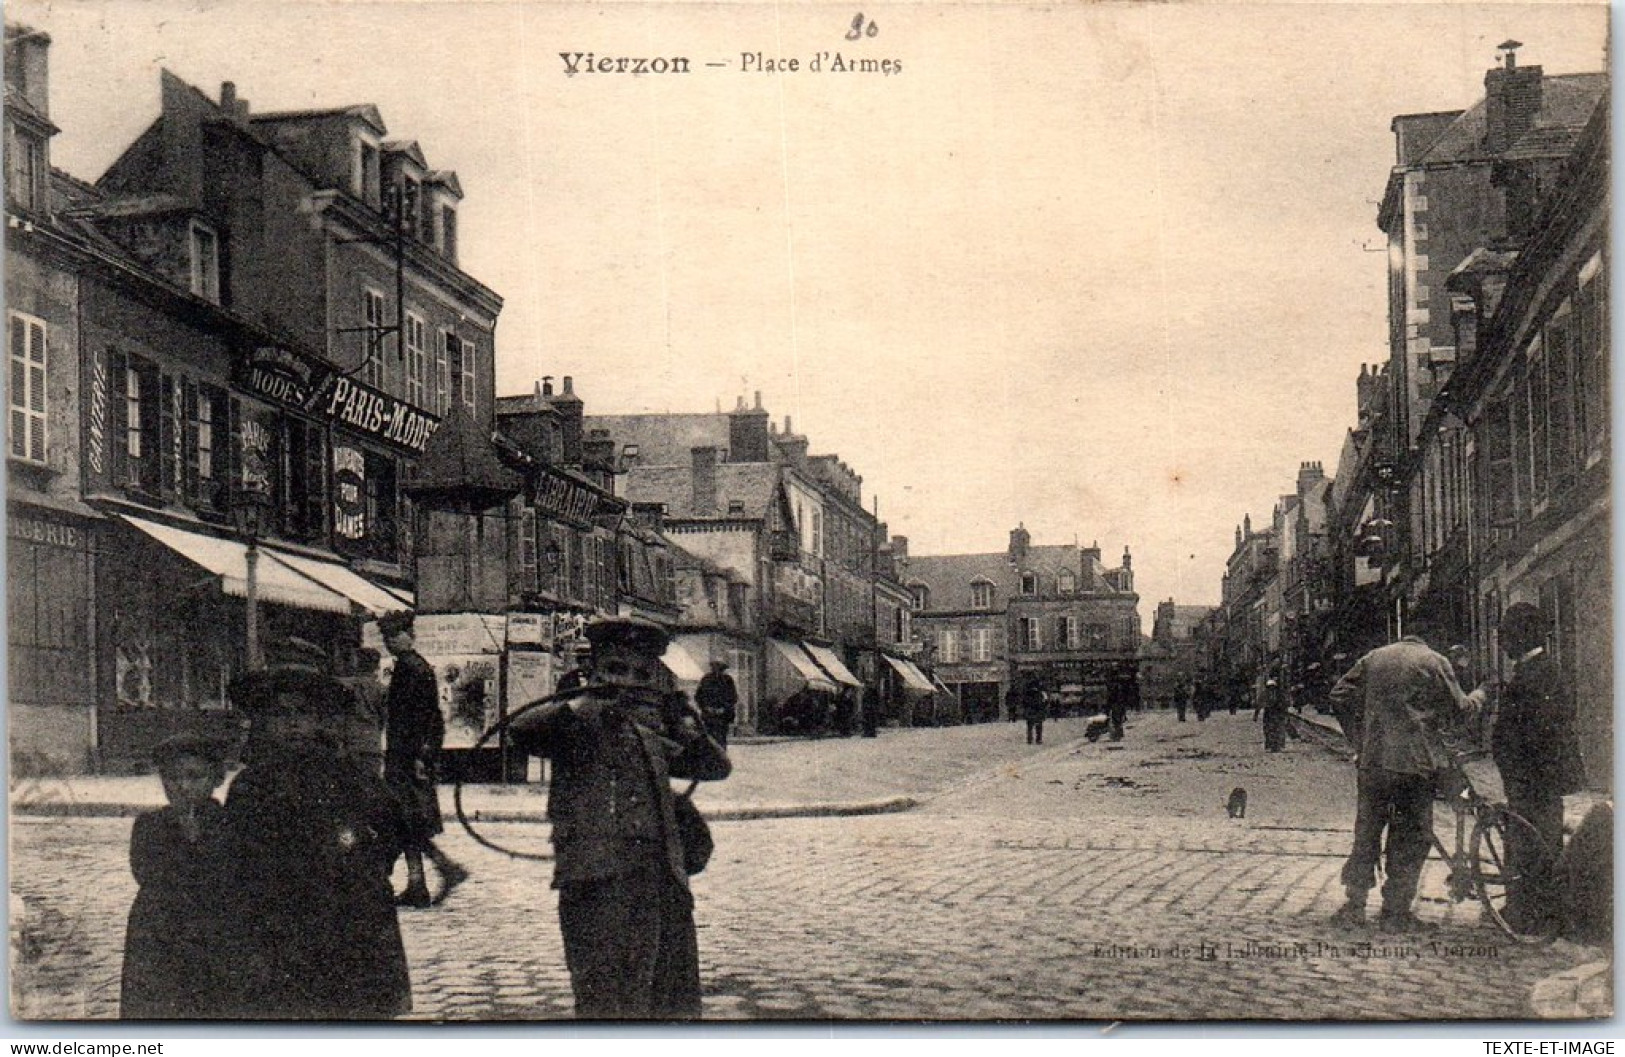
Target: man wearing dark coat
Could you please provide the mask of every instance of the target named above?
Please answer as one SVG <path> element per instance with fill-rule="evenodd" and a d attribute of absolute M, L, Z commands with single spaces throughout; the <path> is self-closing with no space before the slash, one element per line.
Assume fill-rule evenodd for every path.
<path fill-rule="evenodd" d="M 1508 898 L 1505 913 L 1512 926 L 1535 931 L 1556 912 L 1560 895 L 1552 890 L 1553 870 L 1563 845 L 1563 795 L 1583 788 L 1583 768 L 1579 759 L 1570 697 L 1560 668 L 1544 647 L 1548 620 L 1538 606 L 1525 602 L 1512 605 L 1501 618 L 1498 640 L 1513 664 L 1512 675 L 1501 690 L 1491 738 L 1492 755 L 1503 780 L 1508 807 L 1533 825 L 1533 834 L 1515 825 L 1506 833 Z"/>
<path fill-rule="evenodd" d="M 1042 686 L 1036 678 L 1030 676 L 1024 684 L 1021 699 L 1021 708 L 1022 716 L 1026 723 L 1026 734 L 1027 744 L 1042 744 L 1044 722 L 1048 715 L 1048 706 Z"/>
<path fill-rule="evenodd" d="M 379 622 L 385 644 L 396 659 L 386 699 L 385 778 L 403 817 L 408 884 L 399 897 L 400 905 L 423 908 L 444 900 L 469 874 L 435 845 L 433 838 L 444 829 L 437 791 L 437 768 L 445 731 L 436 675 L 431 665 L 415 649 L 411 613 L 386 614 Z M 431 896 L 427 886 L 423 862 L 425 857 L 433 861 L 443 880 L 439 896 Z"/>
<path fill-rule="evenodd" d="M 736 687 L 732 677 L 728 675 L 726 661 L 712 660 L 709 671 L 701 678 L 694 697 L 705 723 L 707 731 L 718 744 L 726 748 L 729 731 L 735 719 L 738 696 Z"/>
<path fill-rule="evenodd" d="M 231 699 L 251 717 L 247 765 L 232 782 L 225 805 L 229 900 L 233 925 L 223 937 L 228 955 L 223 986 L 230 1015 L 251 1019 L 387 1019 L 411 1010 L 411 986 L 389 875 L 402 841 L 398 816 L 382 779 L 359 764 L 344 743 L 341 729 L 355 707 L 347 688 L 323 670 L 319 647 L 290 638 L 281 662 L 238 678 L 230 688 Z"/>
<path fill-rule="evenodd" d="M 1379 925 L 1389 931 L 1412 931 L 1424 927 L 1411 910 L 1430 844 L 1436 772 L 1447 765 L 1441 738 L 1470 709 L 1449 661 L 1413 633 L 1362 656 L 1329 693 L 1342 730 L 1358 754 L 1356 815 L 1353 847 L 1341 875 L 1348 901 L 1333 917 L 1333 923 L 1348 926 L 1363 924 L 1379 857 L 1385 856 L 1386 874 Z"/>
<path fill-rule="evenodd" d="M 707 733 L 703 719 L 683 695 L 659 691 L 660 658 L 668 640 L 663 628 L 635 619 L 609 619 L 588 626 L 586 633 L 593 647 L 592 675 L 583 693 L 550 702 L 518 717 L 510 729 L 516 746 L 553 761 L 548 813 L 552 823 L 560 922 L 578 1017 L 585 1019 L 693 1019 L 701 1014 L 697 935 L 670 779 L 721 780 L 732 770 L 725 750 Z"/>

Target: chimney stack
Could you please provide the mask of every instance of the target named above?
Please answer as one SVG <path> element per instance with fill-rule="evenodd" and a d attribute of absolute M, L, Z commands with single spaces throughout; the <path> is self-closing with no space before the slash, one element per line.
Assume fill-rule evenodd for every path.
<path fill-rule="evenodd" d="M 1485 78 L 1485 150 L 1491 154 L 1499 154 L 1506 150 L 1534 126 L 1541 109 L 1543 89 L 1542 66 L 1517 67 L 1516 49 L 1522 46 L 1520 42 L 1509 40 L 1500 45 L 1505 65 L 1487 71 Z"/>
<path fill-rule="evenodd" d="M 1010 531 L 1008 554 L 1010 562 L 1020 565 L 1026 561 L 1030 543 L 1030 535 L 1024 527 L 1024 523 L 1018 523 L 1017 529 Z"/>
<path fill-rule="evenodd" d="M 552 399 L 552 405 L 559 415 L 562 446 L 562 463 L 567 466 L 580 466 L 582 462 L 583 421 L 584 403 L 574 392 L 572 376 L 564 376 L 562 380 L 563 392 Z"/>
<path fill-rule="evenodd" d="M 716 514 L 717 500 L 717 477 L 718 449 L 713 446 L 691 448 L 692 470 L 692 513 L 696 516 L 709 516 Z"/>
<path fill-rule="evenodd" d="M 742 394 L 738 399 L 735 410 L 729 414 L 729 447 L 728 462 L 766 463 L 770 461 L 769 431 L 769 416 L 761 405 L 761 393 L 757 390 L 755 408 L 747 408 Z"/>

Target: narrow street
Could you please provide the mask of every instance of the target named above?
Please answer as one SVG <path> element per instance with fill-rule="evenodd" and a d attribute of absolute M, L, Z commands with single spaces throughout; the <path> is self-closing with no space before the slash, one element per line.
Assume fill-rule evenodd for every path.
<path fill-rule="evenodd" d="M 1336 755 L 1298 740 L 1269 756 L 1249 715 L 1218 714 L 1204 724 L 1160 714 L 1133 717 L 1125 742 L 1084 742 L 1079 721 L 1051 722 L 1048 745 L 1028 750 L 1018 724 L 885 732 L 881 739 L 748 745 L 737 748 L 741 785 L 772 790 L 771 760 L 786 775 L 782 800 L 805 798 L 822 782 L 829 800 L 855 781 L 885 792 L 885 777 L 834 763 L 863 752 L 897 754 L 908 780 L 889 791 L 917 795 L 923 806 L 900 814 L 717 822 L 717 856 L 695 883 L 707 1019 L 1490 1019 L 1528 1016 L 1531 985 L 1576 961 L 1574 948 L 1521 948 L 1479 922 L 1476 903 L 1453 906 L 1442 898 L 1442 869 L 1431 864 L 1417 913 L 1441 927 L 1421 937 L 1338 931 L 1325 923 L 1342 895 L 1337 879 L 1352 820 L 1352 770 Z M 435 910 L 402 912 L 419 1018 L 460 1020 L 568 1018 L 571 1002 L 550 888 L 551 863 L 501 858 L 453 830 L 443 844 L 476 873 L 449 903 Z M 15 1013 L 96 1019 L 116 1016 L 122 921 L 135 887 L 124 865 L 129 819 L 17 817 L 13 830 L 13 884 L 29 901 L 30 933 L 15 980 Z M 507 823 L 487 830 L 506 844 L 536 849 L 545 828 Z M 1236 785 L 1249 793 L 1246 817 L 1228 818 L 1224 803 Z M 966 765 L 967 751 L 981 745 L 981 766 Z"/>

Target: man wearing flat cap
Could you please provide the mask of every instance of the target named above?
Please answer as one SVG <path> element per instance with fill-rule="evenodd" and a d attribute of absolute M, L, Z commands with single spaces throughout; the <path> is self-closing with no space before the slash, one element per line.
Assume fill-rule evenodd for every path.
<path fill-rule="evenodd" d="M 325 650 L 303 640 L 287 639 L 273 646 L 271 667 L 239 676 L 228 689 L 233 702 L 250 716 L 247 765 L 232 782 L 225 805 L 230 920 L 237 923 L 227 936 L 223 987 L 227 1015 L 253 1019 L 383 1019 L 411 1010 L 411 989 L 389 874 L 402 840 L 396 811 L 380 779 L 354 764 L 339 733 L 354 707 L 349 690 L 325 670 Z"/>
<path fill-rule="evenodd" d="M 444 830 L 437 789 L 437 761 L 443 746 L 445 730 L 435 669 L 416 651 L 411 612 L 388 613 L 379 620 L 380 632 L 395 661 L 386 699 L 385 779 L 402 812 L 406 840 L 404 850 L 408 875 L 406 888 L 398 898 L 399 905 L 422 908 L 442 901 L 469 876 L 467 870 L 438 848 L 433 838 Z M 427 885 L 423 859 L 432 860 L 443 880 L 439 894 L 432 897 Z"/>
<path fill-rule="evenodd" d="M 633 619 L 608 619 L 587 626 L 593 659 L 588 684 L 579 694 L 551 701 L 518 718 L 511 728 L 515 745 L 553 761 L 548 813 L 552 823 L 560 922 L 578 1017 L 585 1019 L 691 1019 L 701 1014 L 698 955 L 691 894 L 670 779 L 721 780 L 732 770 L 726 752 L 707 732 L 701 716 L 683 695 L 664 692 L 658 683 L 668 634 L 656 625 Z"/>

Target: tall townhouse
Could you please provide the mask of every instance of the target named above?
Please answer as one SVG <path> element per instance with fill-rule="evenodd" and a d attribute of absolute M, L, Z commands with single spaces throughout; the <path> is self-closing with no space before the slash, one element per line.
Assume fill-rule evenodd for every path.
<path fill-rule="evenodd" d="M 1393 387 L 1394 445 L 1388 457 L 1395 527 L 1388 545 L 1389 576 L 1399 625 L 1409 616 L 1423 617 L 1455 642 L 1476 635 L 1467 575 L 1468 459 L 1465 426 L 1457 416 L 1434 404 L 1460 360 L 1457 317 L 1448 283 L 1459 268 L 1494 270 L 1498 256 L 1528 236 L 1545 189 L 1550 186 L 1607 86 L 1602 73 L 1546 76 L 1540 66 L 1517 65 L 1518 42 L 1503 44 L 1501 65 L 1486 72 L 1484 98 L 1467 110 L 1397 116 L 1393 121 L 1397 161 L 1389 175 L 1377 221 L 1389 243 L 1389 382 Z"/>
<path fill-rule="evenodd" d="M 82 770 L 90 764 L 96 738 L 96 707 L 101 687 L 96 659 L 94 591 L 99 513 L 82 501 L 81 421 L 86 396 L 78 362 L 81 276 L 103 265 L 84 231 L 60 213 L 75 183 L 51 168 L 51 141 L 59 131 L 49 117 L 49 36 L 9 22 L 4 29 L 4 107 L 6 170 L 5 300 L 8 335 L 7 496 L 7 699 L 14 775 Z"/>
<path fill-rule="evenodd" d="M 1061 706 L 1073 710 L 1103 711 L 1114 694 L 1138 698 L 1141 627 L 1133 584 L 1132 559 L 1126 547 L 1120 567 L 1106 569 L 1098 546 L 1034 545 L 1026 528 L 1017 526 L 1004 552 L 910 557 L 900 575 L 914 597 L 913 626 L 927 648 L 923 662 L 962 702 L 967 721 L 998 719 L 1010 687 L 1028 676 L 1038 679 Z"/>
<path fill-rule="evenodd" d="M 341 649 L 359 641 L 362 623 L 384 612 L 412 607 L 410 509 L 403 485 L 445 412 L 455 405 L 490 422 L 494 326 L 501 299 L 456 268 L 456 176 L 428 170 L 416 145 L 383 139 L 383 122 L 373 107 L 254 116 L 228 83 L 217 102 L 166 72 L 161 77 L 161 113 L 93 185 L 71 182 L 63 212 L 107 263 L 80 284 L 77 358 L 82 390 L 81 480 L 84 502 L 100 514 L 94 541 L 95 701 L 87 754 L 104 769 L 136 765 L 158 739 L 176 731 L 233 729 L 225 686 L 249 661 L 249 626 L 265 640 L 294 632 Z"/>
<path fill-rule="evenodd" d="M 1440 400 L 1464 425 L 1470 485 L 1470 573 L 1465 584 L 1477 637 L 1476 661 L 1485 675 L 1500 670 L 1498 620 L 1509 605 L 1525 601 L 1539 604 L 1551 622 L 1546 646 L 1558 660 L 1574 695 L 1588 780 L 1596 788 L 1611 788 L 1613 723 L 1609 287 L 1609 106 L 1600 99 L 1563 166 L 1553 174 L 1527 224 L 1514 226 L 1518 239 L 1482 268 L 1463 271 L 1454 287 L 1460 299 L 1463 357 Z"/>

